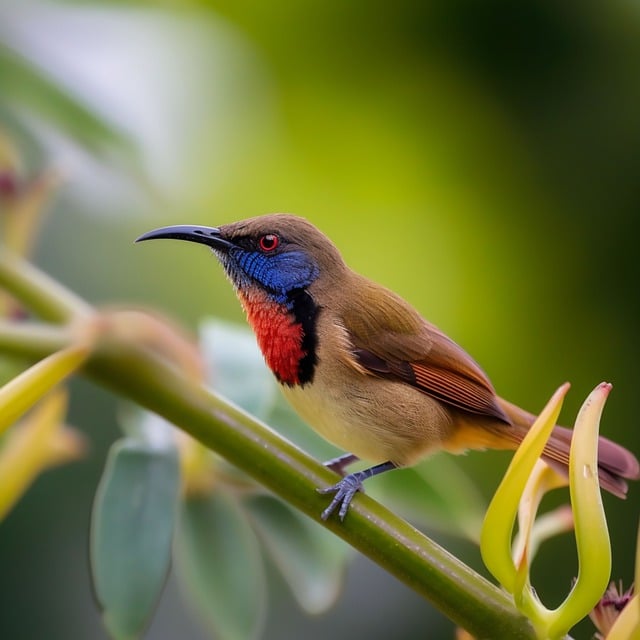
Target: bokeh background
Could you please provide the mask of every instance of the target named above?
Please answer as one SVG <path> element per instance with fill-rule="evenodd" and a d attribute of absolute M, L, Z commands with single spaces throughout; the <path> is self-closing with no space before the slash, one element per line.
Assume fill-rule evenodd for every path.
<path fill-rule="evenodd" d="M 476 357 L 502 395 L 536 412 L 565 379 L 573 385 L 562 416 L 570 424 L 585 395 L 603 378 L 615 384 L 603 421 L 603 433 L 640 452 L 638 410 L 640 305 L 638 243 L 640 191 L 640 4 L 631 1 L 541 3 L 533 0 L 429 0 L 422 2 L 187 0 L 148 2 L 41 2 L 0 0 L 0 127 L 20 151 L 24 178 L 52 166 L 66 177 L 37 243 L 35 262 L 95 304 L 126 303 L 160 308 L 193 329 L 207 314 L 243 322 L 231 288 L 207 252 L 172 243 L 134 247 L 132 239 L 152 227 L 174 223 L 216 224 L 272 211 L 294 212 L 309 218 L 333 238 L 351 266 L 399 292 Z M 86 460 L 44 475 L 0 527 L 0 638 L 63 640 L 105 638 L 90 590 L 86 545 L 90 507 L 108 445 L 117 437 L 114 398 L 86 381 L 73 386 L 72 421 L 88 434 L 92 452 Z M 350 567 L 341 601 L 328 613 L 311 619 L 300 613 L 281 583 L 273 582 L 265 638 L 452 638 L 453 626 L 424 601 L 360 557 Z M 640 487 L 633 486 L 626 504 L 605 495 L 614 552 L 613 577 L 631 583 Z M 533 577 L 550 604 L 559 603 L 576 571 L 570 535 L 547 544 Z M 207 637 L 170 583 L 147 637 L 151 640 Z M 459 463 L 489 497 L 508 463 L 507 453 L 469 454 Z M 476 547 L 438 533 L 439 541 L 482 571 Z M 593 631 L 587 622 L 577 629 L 576 638 L 590 638 Z"/>

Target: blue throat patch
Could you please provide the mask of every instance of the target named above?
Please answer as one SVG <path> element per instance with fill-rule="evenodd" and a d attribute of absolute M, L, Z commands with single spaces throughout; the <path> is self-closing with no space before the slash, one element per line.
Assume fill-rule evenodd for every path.
<path fill-rule="evenodd" d="M 271 294 L 277 302 L 290 306 L 289 293 L 295 290 L 302 290 L 309 286 L 319 275 L 319 269 L 316 263 L 305 253 L 301 251 L 287 251 L 273 255 L 268 255 L 255 251 L 248 251 L 238 248 L 233 248 L 229 252 L 226 260 L 222 261 L 229 275 L 238 287 L 259 283 Z"/>

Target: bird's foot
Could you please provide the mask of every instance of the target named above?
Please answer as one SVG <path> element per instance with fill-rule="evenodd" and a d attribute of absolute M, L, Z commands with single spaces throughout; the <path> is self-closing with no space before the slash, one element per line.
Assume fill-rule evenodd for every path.
<path fill-rule="evenodd" d="M 323 463 L 325 467 L 329 469 L 342 476 L 345 476 L 345 467 L 346 467 L 359 459 L 356 455 L 350 453 L 347 453 L 331 459 Z"/>
<path fill-rule="evenodd" d="M 327 488 L 322 489 L 318 489 L 319 493 L 326 494 L 334 493 L 335 494 L 329 506 L 322 512 L 321 518 L 326 521 L 339 505 L 338 515 L 341 521 L 344 520 L 350 504 L 357 492 L 363 490 L 362 480 L 364 479 L 360 471 L 346 476 L 335 484 Z"/>
<path fill-rule="evenodd" d="M 397 467 L 395 463 L 388 461 L 370 468 L 355 472 L 344 477 L 337 483 L 327 488 L 317 490 L 323 494 L 333 493 L 335 494 L 329 506 L 322 512 L 321 518 L 326 521 L 339 505 L 338 515 L 341 521 L 344 520 L 350 504 L 355 495 L 358 491 L 363 491 L 363 487 L 362 483 L 366 479 Z M 352 454 L 348 454 L 329 462 L 334 462 L 348 465 L 347 458 L 352 456 Z"/>

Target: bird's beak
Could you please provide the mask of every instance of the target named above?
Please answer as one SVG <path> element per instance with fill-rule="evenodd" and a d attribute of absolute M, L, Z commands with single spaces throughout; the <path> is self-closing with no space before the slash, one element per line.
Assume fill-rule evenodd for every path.
<path fill-rule="evenodd" d="M 234 246 L 233 243 L 223 238 L 219 228 L 202 226 L 186 225 L 173 225 L 152 230 L 138 237 L 135 242 L 139 242 L 154 239 L 178 239 L 207 245 L 214 249 L 221 251 L 227 251 Z"/>

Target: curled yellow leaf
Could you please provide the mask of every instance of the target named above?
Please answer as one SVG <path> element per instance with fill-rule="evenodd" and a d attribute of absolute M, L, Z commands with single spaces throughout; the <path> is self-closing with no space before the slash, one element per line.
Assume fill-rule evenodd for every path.
<path fill-rule="evenodd" d="M 592 610 L 606 589 L 610 579 L 611 563 L 611 550 L 606 518 L 603 507 L 598 476 L 598 443 L 600 418 L 612 385 L 603 382 L 591 392 L 578 414 L 572 438 L 569 469 L 571 502 L 573 510 L 577 553 L 579 566 L 577 578 L 570 593 L 562 604 L 554 611 L 549 629 L 550 637 L 560 637 Z"/>
<path fill-rule="evenodd" d="M 43 398 L 26 418 L 7 434 L 0 452 L 0 519 L 2 519 L 42 471 L 51 466 L 80 456 L 84 450 L 84 441 L 81 436 L 63 424 L 67 406 L 67 393 L 59 388 Z"/>
<path fill-rule="evenodd" d="M 482 529 L 480 546 L 483 560 L 488 569 L 504 587 L 518 599 L 518 595 L 514 593 L 516 589 L 523 587 L 521 572 L 513 561 L 511 539 L 520 501 L 532 471 L 541 454 L 559 415 L 564 397 L 570 387 L 566 383 L 556 391 L 532 426 L 516 452 L 488 508 Z"/>
<path fill-rule="evenodd" d="M 45 358 L 17 376 L 0 388 L 0 435 L 55 386 L 77 370 L 85 361 L 91 353 L 91 347 L 87 344 L 69 346 Z"/>

